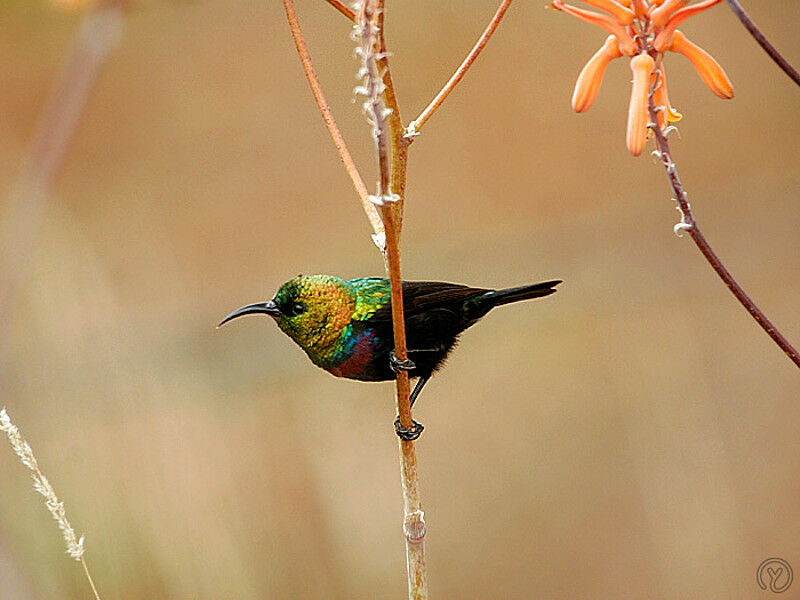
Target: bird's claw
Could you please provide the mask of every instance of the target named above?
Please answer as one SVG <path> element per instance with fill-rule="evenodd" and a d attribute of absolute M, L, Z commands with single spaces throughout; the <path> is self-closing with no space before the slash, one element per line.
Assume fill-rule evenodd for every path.
<path fill-rule="evenodd" d="M 395 350 L 391 350 L 389 355 L 390 367 L 393 372 L 398 373 L 398 371 L 405 371 L 407 372 L 415 369 L 416 367 L 414 362 L 407 358 L 401 361 L 397 357 L 394 351 Z"/>
<path fill-rule="evenodd" d="M 406 441 L 412 441 L 417 439 L 421 434 L 424 428 L 422 424 L 412 420 L 412 426 L 409 428 L 402 427 L 399 417 L 394 421 L 394 426 L 397 434 L 400 439 Z"/>

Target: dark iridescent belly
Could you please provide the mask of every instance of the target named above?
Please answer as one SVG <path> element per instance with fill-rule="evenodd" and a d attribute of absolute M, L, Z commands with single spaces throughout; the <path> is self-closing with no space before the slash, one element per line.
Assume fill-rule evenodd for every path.
<path fill-rule="evenodd" d="M 382 347 L 374 330 L 366 330 L 361 332 L 344 347 L 343 358 L 325 369 L 337 377 L 368 381 L 380 381 L 393 378 L 393 374 L 388 378 L 380 367 L 381 363 Z M 386 354 L 387 370 L 392 373 L 388 366 L 388 354 Z"/>
<path fill-rule="evenodd" d="M 370 328 L 362 331 L 346 346 L 345 357 L 331 366 L 323 367 L 335 376 L 365 381 L 383 381 L 395 379 L 396 375 L 390 366 L 390 353 L 393 348 L 393 338 L 390 331 L 382 335 L 376 329 Z M 423 328 L 411 328 L 407 330 L 408 340 L 408 355 L 417 367 L 409 372 L 411 378 L 423 376 L 427 377 L 440 368 L 456 341 L 455 335 L 443 340 L 434 338 L 436 332 Z"/>

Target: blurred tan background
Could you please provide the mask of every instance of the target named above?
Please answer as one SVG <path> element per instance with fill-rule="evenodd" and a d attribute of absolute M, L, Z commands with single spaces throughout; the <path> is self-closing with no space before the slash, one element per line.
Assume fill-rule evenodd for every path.
<path fill-rule="evenodd" d="M 350 277 L 383 273 L 364 217 L 310 96 L 279 2 L 208 1 L 145 4 L 127 13 L 122 40 L 103 68 L 54 186 L 14 295 L 0 321 L 5 347 L 0 399 L 30 441 L 78 531 L 87 533 L 87 558 L 104 599 L 403 598 L 406 591 L 392 385 L 338 381 L 318 369 L 266 319 L 243 319 L 217 332 L 216 322 L 234 307 L 269 298 L 279 284 L 298 273 L 328 272 Z M 672 235 L 677 215 L 662 168 L 650 157 L 630 158 L 623 141 L 631 72 L 623 61 L 612 63 L 595 107 L 578 116 L 568 106 L 574 79 L 606 34 L 533 2 L 518 1 L 471 72 L 411 147 L 404 249 L 405 276 L 499 287 L 558 277 L 566 281 L 553 298 L 504 308 L 467 333 L 445 370 L 430 383 L 414 416 L 427 426 L 418 448 L 427 521 L 431 591 L 434 598 L 764 598 L 754 576 L 763 558 L 782 556 L 800 573 L 800 378 L 797 370 L 739 306 L 690 242 Z M 734 101 L 717 100 L 681 56 L 669 56 L 671 100 L 685 115 L 672 146 L 699 222 L 727 265 L 789 339 L 800 344 L 800 96 L 722 4 L 682 29 L 722 63 L 736 86 Z M 0 216 L 8 213 L 8 199 L 37 116 L 71 47 L 81 16 L 30 0 L 15 0 L 0 7 Z M 88 598 L 81 567 L 64 556 L 61 538 L 9 447 L 0 442 L 0 599 Z M 494 1 L 389 2 L 387 33 L 404 120 L 415 117 L 459 63 L 497 7 Z M 352 92 L 356 67 L 348 22 L 320 0 L 300 0 L 298 9 L 325 91 L 367 181 L 375 179 L 371 143 Z M 796 0 L 749 0 L 746 8 L 793 64 L 800 64 L 800 16 Z M 800 597 L 800 581 L 785 596 Z"/>

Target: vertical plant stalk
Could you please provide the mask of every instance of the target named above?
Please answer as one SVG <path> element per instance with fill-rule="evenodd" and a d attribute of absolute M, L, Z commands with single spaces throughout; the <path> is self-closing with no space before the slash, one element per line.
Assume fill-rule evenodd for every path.
<path fill-rule="evenodd" d="M 800 74 L 781 54 L 768 40 L 745 11 L 738 0 L 726 0 L 728 5 L 750 34 L 779 67 L 800 87 Z"/>
<path fill-rule="evenodd" d="M 63 536 L 69 556 L 76 560 L 80 561 L 93 592 L 96 600 L 100 600 L 100 597 L 85 560 L 84 536 L 77 536 L 66 515 L 64 504 L 57 496 L 52 486 L 41 471 L 37 460 L 31 447 L 11 420 L 5 408 L 0 410 L 0 430 L 6 434 L 13 449 L 22 463 L 32 472 L 33 486 L 35 490 L 45 498 L 45 503 L 47 508 L 56 522 Z"/>
<path fill-rule="evenodd" d="M 377 2 L 366 8 L 370 18 L 355 19 L 335 1 L 327 1 L 357 24 L 364 22 L 370 25 L 369 69 L 373 76 L 365 78 L 372 87 L 372 93 L 365 90 L 367 96 L 376 99 L 377 103 L 370 103 L 367 114 L 372 113 L 373 130 L 376 140 L 380 178 L 378 196 L 370 197 L 348 151 L 325 99 L 301 30 L 293 0 L 283 0 L 287 18 L 303 69 L 310 84 L 316 102 L 376 234 L 373 239 L 382 239 L 392 292 L 393 322 L 396 355 L 399 360 L 407 359 L 403 309 L 399 243 L 400 227 L 396 215 L 402 215 L 402 201 L 405 185 L 408 140 L 404 138 L 404 132 L 386 56 L 385 42 L 381 33 L 383 2 Z M 404 501 L 404 531 L 406 540 L 409 595 L 412 599 L 424 600 L 428 598 L 424 543 L 425 525 L 418 485 L 417 464 L 413 442 L 400 440 L 401 478 Z M 410 390 L 408 374 L 402 371 L 397 376 L 397 399 L 399 419 L 402 426 L 410 428 L 412 424 L 409 396 Z M 372 214 L 379 216 L 377 224 Z"/>
<path fill-rule="evenodd" d="M 384 2 L 381 0 L 377 9 L 378 30 L 377 37 L 379 43 L 376 60 L 384 84 L 383 95 L 383 100 L 386 106 L 390 111 L 388 118 L 390 136 L 391 158 L 390 187 L 398 197 L 392 206 L 395 221 L 399 235 L 402 228 L 403 208 L 405 197 L 408 146 L 413 142 L 413 136 L 406 136 L 399 106 L 392 81 L 385 41 L 383 34 Z M 325 0 L 332 6 L 357 25 L 357 15 L 337 0 Z"/>
<path fill-rule="evenodd" d="M 683 231 L 688 232 L 700 251 L 717 274 L 733 294 L 762 328 L 795 364 L 800 368 L 800 354 L 772 323 L 747 294 L 724 265 L 705 238 L 695 219 L 685 191 L 680 180 L 675 162 L 673 160 L 667 139 L 658 123 L 657 112 L 651 89 L 648 102 L 650 121 L 649 126 L 654 135 L 658 155 L 665 169 L 682 217 L 680 222 L 675 227 L 676 235 Z"/>
<path fill-rule="evenodd" d="M 358 11 L 356 29 L 361 44 L 359 50 L 362 61 L 361 75 L 365 84 L 357 90 L 365 96 L 364 108 L 375 142 L 379 174 L 378 193 L 372 200 L 379 207 L 386 231 L 387 267 L 390 282 L 395 355 L 401 362 L 407 359 L 406 335 L 403 305 L 400 242 L 400 224 L 396 217 L 402 213 L 401 197 L 394 186 L 400 177 L 404 187 L 406 168 L 406 154 L 400 162 L 395 160 L 394 152 L 398 138 L 402 141 L 402 124 L 398 130 L 391 126 L 391 120 L 400 120 L 396 110 L 396 98 L 387 62 L 381 63 L 386 54 L 385 42 L 382 34 L 384 6 L 382 0 L 365 0 Z M 407 557 L 408 591 L 410 600 L 426 600 L 428 596 L 427 575 L 424 540 L 426 529 L 420 494 L 414 442 L 400 439 L 399 446 L 401 469 L 401 480 L 404 502 L 404 529 Z M 397 373 L 396 386 L 397 409 L 401 426 L 409 430 L 413 425 L 409 397 L 410 389 L 408 372 L 401 370 Z M 407 148 L 407 143 L 402 144 L 403 151 Z"/>
<path fill-rule="evenodd" d="M 304 72 L 309 83 L 315 100 L 326 126 L 359 198 L 366 215 L 374 232 L 373 239 L 380 250 L 384 251 L 384 226 L 376 208 L 370 199 L 368 191 L 347 147 L 326 100 L 307 48 L 294 4 L 294 0 L 283 0 L 284 6 L 291 32 Z"/>
<path fill-rule="evenodd" d="M 405 131 L 388 61 L 389 54 L 385 41 L 384 32 L 385 0 L 378 0 L 374 2 L 364 0 L 363 4 L 369 3 L 373 5 L 374 13 L 374 24 L 377 28 L 376 35 L 376 60 L 378 71 L 382 79 L 383 87 L 381 94 L 383 103 L 388 111 L 387 118 L 389 129 L 389 138 L 391 150 L 390 191 L 395 196 L 390 208 L 393 212 L 393 219 L 399 244 L 402 231 L 406 188 L 408 153 L 408 148 L 414 139 L 405 136 Z M 388 190 L 384 187 L 384 193 Z"/>
<path fill-rule="evenodd" d="M 399 439 L 401 482 L 404 504 L 404 517 L 403 528 L 406 545 L 409 600 L 428 600 L 427 570 L 424 539 L 426 532 L 426 526 L 419 487 L 419 480 L 414 442 Z M 387 236 L 387 267 L 392 290 L 393 326 L 396 356 L 401 362 L 407 358 L 403 304 L 399 241 L 393 213 L 390 206 L 384 206 L 381 211 L 385 221 Z M 400 423 L 403 428 L 410 429 L 413 425 L 409 396 L 410 388 L 408 374 L 404 371 L 399 371 L 396 383 L 397 407 Z M 395 305 L 401 308 L 395 310 Z"/>
<path fill-rule="evenodd" d="M 121 38 L 123 25 L 123 9 L 119 2 L 108 2 L 97 6 L 86 15 L 79 27 L 72 52 L 61 71 L 54 87 L 40 115 L 11 194 L 7 212 L 0 231 L 0 238 L 4 245 L 0 271 L 0 312 L 3 316 L 0 327 L 0 365 L 7 364 L 6 347 L 12 310 L 12 300 L 17 284 L 25 272 L 46 205 L 50 187 L 62 164 L 67 148 L 76 130 L 102 66 Z"/>
<path fill-rule="evenodd" d="M 339 132 L 323 94 L 302 34 L 293 0 L 283 0 L 290 27 L 301 62 L 316 102 L 375 231 L 379 232 L 369 208 L 379 211 L 385 243 L 384 251 L 391 288 L 392 314 L 396 356 L 399 361 L 407 360 L 404 313 L 403 309 L 400 243 L 407 174 L 408 148 L 413 140 L 413 134 L 426 122 L 465 75 L 496 29 L 512 1 L 503 0 L 486 29 L 457 71 L 416 121 L 415 128 L 404 128 L 390 69 L 384 32 L 385 0 L 363 0 L 357 14 L 338 0 L 326 0 L 332 7 L 355 23 L 357 36 L 361 43 L 359 50 L 363 61 L 361 73 L 365 84 L 356 90 L 365 95 L 364 110 L 371 125 L 376 147 L 379 176 L 377 195 L 370 197 Z M 424 539 L 426 529 L 419 490 L 416 455 L 413 441 L 400 440 L 401 478 L 404 501 L 404 531 L 406 540 L 409 598 L 422 600 L 428 597 Z M 399 371 L 396 382 L 398 418 L 402 427 L 411 428 L 413 423 L 409 398 L 410 388 L 407 371 Z"/>
<path fill-rule="evenodd" d="M 502 0 L 495 14 L 474 46 L 462 63 L 440 91 L 418 117 L 409 124 L 406 134 L 408 136 L 414 136 L 418 134 L 423 126 L 444 101 L 461 80 L 485 47 L 499 25 L 510 5 L 513 0 Z"/>

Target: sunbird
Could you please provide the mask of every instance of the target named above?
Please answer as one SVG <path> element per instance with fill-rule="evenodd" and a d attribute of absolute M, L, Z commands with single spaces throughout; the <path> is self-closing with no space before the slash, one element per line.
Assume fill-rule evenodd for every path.
<path fill-rule="evenodd" d="M 412 406 L 430 377 L 441 367 L 463 331 L 476 323 L 496 306 L 554 294 L 560 279 L 500 290 L 470 287 L 458 284 L 430 281 L 404 281 L 402 285 L 408 359 L 402 362 L 395 356 L 391 306 L 391 290 L 388 278 L 369 277 L 346 280 L 332 275 L 298 275 L 282 285 L 271 300 L 244 306 L 230 313 L 219 323 L 218 328 L 236 317 L 252 314 L 267 314 L 275 320 L 279 328 L 301 347 L 313 363 L 335 376 L 363 381 L 382 381 L 395 379 L 398 369 L 407 371 L 410 378 L 419 378 L 409 399 Z M 419 436 L 424 426 L 414 421 L 412 428 L 403 428 L 397 419 L 394 426 L 400 439 L 413 440 Z"/>

